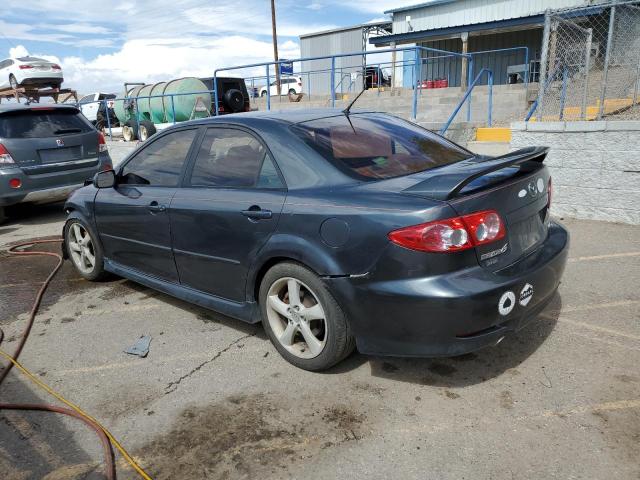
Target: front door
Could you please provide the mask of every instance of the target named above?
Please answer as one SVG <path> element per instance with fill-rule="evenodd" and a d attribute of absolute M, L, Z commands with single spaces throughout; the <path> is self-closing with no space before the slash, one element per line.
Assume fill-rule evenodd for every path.
<path fill-rule="evenodd" d="M 177 282 L 178 278 L 171 248 L 171 234 L 168 211 L 172 199 L 181 180 L 185 161 L 198 131 L 196 127 L 167 133 L 149 141 L 118 171 L 116 187 L 107 189 L 100 189 L 95 199 L 95 216 L 106 258 L 120 265 L 169 281 Z"/>
<path fill-rule="evenodd" d="M 171 203 L 170 213 L 175 259 L 182 285 L 227 299 L 240 302 L 245 300 L 245 287 L 248 270 L 255 255 L 268 239 L 276 227 L 286 196 L 284 184 L 271 155 L 262 141 L 254 134 L 244 129 L 225 127 L 209 127 L 205 132 L 192 165 L 188 168 L 182 188 L 178 189 Z"/>

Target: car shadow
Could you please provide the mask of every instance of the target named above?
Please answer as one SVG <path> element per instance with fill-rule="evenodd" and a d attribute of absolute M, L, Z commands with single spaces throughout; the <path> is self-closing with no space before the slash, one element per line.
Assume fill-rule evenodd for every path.
<path fill-rule="evenodd" d="M 557 292 L 549 305 L 543 310 L 539 316 L 523 329 L 518 332 L 507 335 L 501 343 L 494 347 L 488 347 L 476 352 L 454 357 L 428 358 L 373 357 L 355 353 L 325 373 L 329 374 L 339 374 L 349 372 L 368 362 L 372 376 L 398 381 L 423 385 L 455 388 L 484 382 L 518 366 L 537 350 L 555 328 L 562 304 L 561 296 Z"/>
<path fill-rule="evenodd" d="M 20 227 L 14 227 L 13 224 L 28 225 L 38 225 L 42 223 L 54 222 L 58 221 L 62 222 L 67 217 L 63 210 L 64 202 L 57 202 L 49 204 L 32 204 L 26 203 L 13 205 L 6 208 L 6 212 L 7 218 L 6 222 L 0 225 L 0 234 L 9 233 Z"/>
<path fill-rule="evenodd" d="M 144 294 L 143 298 L 154 298 L 160 301 L 183 311 L 191 314 L 204 323 L 215 323 L 238 331 L 246 335 L 252 335 L 264 340 L 269 340 L 260 323 L 252 324 L 236 319 L 229 317 L 219 313 L 174 297 L 164 293 L 120 277 L 112 276 L 108 280 L 101 282 L 103 286 L 111 286 L 110 290 L 101 295 L 101 299 L 106 300 L 122 297 L 128 293 L 138 292 Z"/>

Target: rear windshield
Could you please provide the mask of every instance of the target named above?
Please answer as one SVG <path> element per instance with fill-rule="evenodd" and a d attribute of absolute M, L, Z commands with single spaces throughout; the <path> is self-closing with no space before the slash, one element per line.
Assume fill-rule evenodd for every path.
<path fill-rule="evenodd" d="M 368 181 L 391 178 L 419 172 L 449 164 L 471 157 L 472 154 L 442 137 L 403 120 L 386 115 L 364 114 L 351 114 L 299 123 L 292 127 L 293 131 L 309 145 L 338 168 L 353 177 Z"/>
<path fill-rule="evenodd" d="M 6 112 L 0 116 L 0 138 L 36 138 L 62 136 L 64 135 L 90 132 L 94 128 L 75 110 L 52 110 L 31 110 L 15 112 Z"/>

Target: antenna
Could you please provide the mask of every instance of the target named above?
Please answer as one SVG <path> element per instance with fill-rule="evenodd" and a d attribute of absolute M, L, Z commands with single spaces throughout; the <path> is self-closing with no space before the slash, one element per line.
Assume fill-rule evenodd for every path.
<path fill-rule="evenodd" d="M 343 111 L 342 113 L 343 113 L 348 117 L 349 114 L 351 109 L 355 103 L 360 97 L 364 92 L 366 89 L 366 85 L 358 94 Z"/>

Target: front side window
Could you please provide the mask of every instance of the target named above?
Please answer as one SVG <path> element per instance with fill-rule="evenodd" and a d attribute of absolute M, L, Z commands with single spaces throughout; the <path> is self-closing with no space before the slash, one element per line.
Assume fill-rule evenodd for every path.
<path fill-rule="evenodd" d="M 178 185 L 182 169 L 188 153 L 198 129 L 189 129 L 170 133 L 159 138 L 146 146 L 131 159 L 124 167 L 120 175 L 119 183 L 134 185 L 173 187 Z"/>
<path fill-rule="evenodd" d="M 351 114 L 319 119 L 300 123 L 291 127 L 294 133 L 335 166 L 347 174 L 360 180 L 371 181 L 396 177 L 428 170 L 472 157 L 471 153 L 442 137 L 403 120 L 388 115 L 364 114 Z"/>
<path fill-rule="evenodd" d="M 222 128 L 209 128 L 206 133 L 197 154 L 189 182 L 192 187 L 219 187 L 242 188 L 252 187 L 267 188 L 281 188 L 282 184 L 272 159 L 264 146 L 256 137 L 242 130 Z"/>

